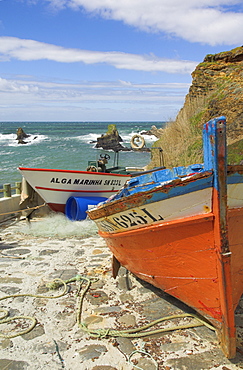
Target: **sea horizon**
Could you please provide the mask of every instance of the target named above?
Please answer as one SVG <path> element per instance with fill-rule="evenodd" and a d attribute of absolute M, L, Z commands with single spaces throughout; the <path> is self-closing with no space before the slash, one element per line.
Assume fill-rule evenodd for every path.
<path fill-rule="evenodd" d="M 143 131 L 147 131 L 154 125 L 158 128 L 164 127 L 165 121 L 57 121 L 2 121 L 0 124 L 0 153 L 1 157 L 0 172 L 0 184 L 9 183 L 13 186 L 16 181 L 21 181 L 22 177 L 18 170 L 18 166 L 40 168 L 50 168 L 74 170 L 86 170 L 87 166 L 89 160 L 96 160 L 99 155 L 105 151 L 101 149 L 96 149 L 95 144 L 98 137 L 107 132 L 108 125 L 115 124 L 119 134 L 123 140 L 123 145 L 129 147 L 132 136 Z M 128 151 L 119 153 L 120 160 L 119 165 L 125 166 L 144 166 L 148 164 L 150 160 L 150 152 L 140 152 Z M 18 144 L 16 132 L 20 126 L 26 134 L 31 135 L 26 140 L 27 144 Z M 157 139 L 155 136 L 144 135 L 146 147 L 150 147 Z M 109 151 L 112 161 L 113 153 Z"/>

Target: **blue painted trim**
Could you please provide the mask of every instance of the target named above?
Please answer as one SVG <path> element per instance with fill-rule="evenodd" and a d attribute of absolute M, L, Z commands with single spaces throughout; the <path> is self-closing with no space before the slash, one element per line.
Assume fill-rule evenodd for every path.
<path fill-rule="evenodd" d="M 232 174 L 228 176 L 227 177 L 227 184 L 234 184 L 243 183 L 243 175 L 236 172 L 237 173 Z"/>
<path fill-rule="evenodd" d="M 151 185 L 149 189 L 146 187 L 139 187 L 138 191 L 131 191 L 127 196 L 123 194 L 124 202 L 128 208 L 133 208 L 134 206 L 133 202 L 130 201 L 130 196 L 140 196 L 144 198 L 143 199 L 143 204 L 148 204 L 168 199 L 173 198 L 198 191 L 207 188 L 212 188 L 213 182 L 213 173 L 211 176 L 204 178 L 200 178 L 188 183 L 183 184 L 170 187 L 168 182 L 168 186 L 159 184 L 155 185 Z M 143 192 L 147 191 L 150 190 L 155 190 L 148 195 L 144 197 L 143 196 Z M 120 193 L 119 196 L 112 199 L 113 200 L 123 198 Z M 126 197 L 129 196 L 129 198 Z"/>
<path fill-rule="evenodd" d="M 120 190 L 120 192 L 113 197 L 113 201 L 119 199 L 138 193 L 142 193 L 156 188 L 157 187 L 162 187 L 174 180 L 196 173 L 201 173 L 205 171 L 213 171 L 213 176 L 208 179 L 195 180 L 195 188 L 192 182 L 182 186 L 178 186 L 175 188 L 168 188 L 168 192 L 162 194 L 159 199 L 166 199 L 174 196 L 178 196 L 183 194 L 202 189 L 204 187 L 214 186 L 218 191 L 219 187 L 219 179 L 218 175 L 219 171 L 219 166 L 218 159 L 219 161 L 218 144 L 219 146 L 218 134 L 219 130 L 222 138 L 222 132 L 224 133 L 225 147 L 225 158 L 226 156 L 226 137 L 225 133 L 226 125 L 226 120 L 224 116 L 221 117 L 213 119 L 208 122 L 204 125 L 203 132 L 204 162 L 204 164 L 194 164 L 187 167 L 182 166 L 171 169 L 165 169 L 146 174 L 133 178 L 127 182 L 126 187 Z M 231 179 L 232 183 L 239 181 Z M 222 153 L 220 153 L 221 157 L 222 160 Z M 225 161 L 225 167 L 226 165 L 226 159 Z"/>
<path fill-rule="evenodd" d="M 217 134 L 219 127 L 219 123 L 223 130 L 226 131 L 226 117 L 222 116 L 211 120 L 205 124 L 204 123 L 203 134 L 204 160 L 204 171 L 210 170 L 214 170 L 214 187 L 219 191 L 219 181 L 218 176 L 219 170 L 219 166 L 218 159 L 219 161 L 218 144 L 218 138 Z M 224 155 L 225 161 L 225 171 L 226 169 L 227 162 L 226 160 L 227 156 L 226 149 L 226 133 L 224 136 L 224 147 L 225 151 Z"/>

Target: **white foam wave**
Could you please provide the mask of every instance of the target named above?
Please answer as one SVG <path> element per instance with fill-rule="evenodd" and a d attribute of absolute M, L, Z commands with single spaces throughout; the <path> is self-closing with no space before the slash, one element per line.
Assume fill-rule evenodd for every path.
<path fill-rule="evenodd" d="M 18 142 L 16 139 L 16 135 L 14 134 L 0 134 L 0 145 L 7 146 L 12 146 L 12 147 L 28 145 L 37 144 L 49 138 L 45 135 L 38 135 L 30 134 L 26 139 L 25 137 L 24 142 L 27 144 L 18 144 Z"/>
<path fill-rule="evenodd" d="M 139 132 L 133 131 L 129 133 L 124 133 L 124 135 L 121 131 L 120 135 L 124 142 L 125 143 L 130 143 L 131 140 L 133 136 L 138 134 L 144 137 L 146 143 L 147 142 L 154 142 L 157 138 L 153 135 L 146 135 L 142 134 L 142 131 Z"/>
<path fill-rule="evenodd" d="M 100 134 L 90 133 L 89 134 L 77 136 L 76 139 L 77 139 L 86 143 L 91 143 L 98 140 L 96 139 L 101 136 Z"/>
<path fill-rule="evenodd" d="M 101 136 L 100 134 L 90 133 L 86 135 L 84 135 L 78 136 L 76 139 L 80 140 L 86 143 L 93 143 L 97 141 L 97 138 Z M 118 133 L 122 139 L 124 143 L 130 143 L 130 142 L 132 138 L 135 134 L 141 134 L 142 131 L 133 131 L 129 133 L 124 131 L 123 133 L 122 131 Z M 153 135 L 146 135 L 142 134 L 145 140 L 145 142 L 153 142 L 158 139 Z"/>

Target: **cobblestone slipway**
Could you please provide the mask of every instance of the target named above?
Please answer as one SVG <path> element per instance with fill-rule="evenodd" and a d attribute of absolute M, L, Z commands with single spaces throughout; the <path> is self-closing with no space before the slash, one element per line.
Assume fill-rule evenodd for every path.
<path fill-rule="evenodd" d="M 9 370 L 40 370 L 44 369 L 59 370 L 130 370 L 138 368 L 146 370 L 188 370 L 226 370 L 243 369 L 243 300 L 236 311 L 236 318 L 238 338 L 238 349 L 236 358 L 232 360 L 226 359 L 220 349 L 214 332 L 205 327 L 192 328 L 152 335 L 146 337 L 129 339 L 120 337 L 93 338 L 78 327 L 76 320 L 78 283 L 69 283 L 69 291 L 62 297 L 55 299 L 24 297 L 16 297 L 1 301 L 1 307 L 9 310 L 10 317 L 24 315 L 36 317 L 37 324 L 31 332 L 12 338 L 0 338 L 0 369 Z M 116 280 L 111 277 L 111 253 L 97 233 L 94 225 L 89 221 L 76 222 L 71 226 L 66 222 L 60 221 L 62 233 L 57 231 L 56 235 L 49 235 L 48 231 L 58 229 L 52 217 L 47 219 L 34 219 L 28 226 L 24 220 L 12 225 L 1 225 L 0 230 L 0 298 L 6 295 L 25 293 L 39 295 L 51 295 L 50 291 L 47 291 L 46 284 L 56 278 L 69 279 L 79 274 L 84 276 L 99 278 L 91 286 L 84 299 L 81 320 L 87 324 L 90 329 L 106 328 L 119 329 L 128 329 L 141 326 L 151 321 L 165 316 L 183 313 L 189 309 L 173 298 L 137 279 L 122 267 Z M 9 324 L 1 324 L 1 333 L 12 333 L 26 328 L 30 323 L 23 320 L 17 320 Z M 72 234 L 64 232 L 72 227 Z M 75 234 L 74 227 L 79 231 Z M 138 351 L 142 350 L 145 354 Z"/>

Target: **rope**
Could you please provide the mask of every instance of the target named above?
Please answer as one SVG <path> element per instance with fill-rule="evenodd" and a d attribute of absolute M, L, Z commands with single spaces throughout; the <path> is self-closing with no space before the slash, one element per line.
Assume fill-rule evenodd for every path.
<path fill-rule="evenodd" d="M 144 354 L 151 358 L 154 363 L 156 367 L 156 370 L 159 370 L 159 366 L 158 364 L 149 353 L 143 350 L 136 350 L 134 351 L 130 354 L 128 359 L 128 363 L 134 367 L 140 370 L 144 370 L 142 368 L 138 366 L 131 362 L 131 358 L 135 353 L 139 353 Z"/>
<path fill-rule="evenodd" d="M 144 337 L 153 334 L 157 334 L 163 332 L 189 328 L 203 326 L 203 325 L 207 326 L 210 330 L 215 330 L 213 326 L 201 319 L 196 315 L 187 313 L 183 314 L 169 316 L 155 320 L 139 328 L 124 330 L 102 329 L 97 329 L 95 330 L 89 329 L 85 323 L 81 321 L 82 307 L 84 297 L 91 284 L 92 280 L 89 278 L 83 277 L 78 275 L 80 281 L 80 286 L 79 291 L 81 290 L 81 286 L 85 280 L 87 283 L 82 294 L 78 296 L 77 322 L 81 329 L 89 334 L 94 337 L 103 338 L 107 336 L 135 338 L 140 337 Z M 185 318 L 188 317 L 195 319 L 197 322 L 165 328 L 156 329 L 151 331 L 145 331 L 147 329 L 162 322 L 179 318 Z M 144 331 L 144 332 L 139 334 L 137 333 Z"/>
<path fill-rule="evenodd" d="M 36 325 L 38 321 L 34 318 L 29 316 L 17 316 L 6 318 L 9 314 L 10 313 L 6 310 L 0 307 L 0 312 L 1 312 L 5 313 L 0 318 L 0 324 L 8 323 L 19 319 L 28 320 L 32 321 L 32 324 L 26 329 L 13 334 L 6 334 L 0 333 L 0 337 L 5 338 L 13 338 L 21 335 L 26 334 L 32 330 Z M 59 294 L 55 296 L 38 295 L 30 294 L 24 293 L 26 294 L 14 294 L 5 296 L 1 298 L 0 297 L 0 301 L 10 298 L 23 297 L 31 297 L 38 298 L 53 299 L 61 297 L 67 293 L 68 289 L 66 282 L 60 279 L 56 279 L 53 281 L 53 285 L 59 286 L 63 285 L 64 286 L 64 290 Z"/>
<path fill-rule="evenodd" d="M 102 338 L 109 336 L 118 337 L 135 338 L 139 338 L 151 335 L 160 333 L 165 332 L 202 326 L 204 325 L 214 331 L 214 327 L 204 321 L 200 319 L 195 315 L 191 314 L 181 314 L 169 316 L 153 321 L 146 325 L 133 329 L 124 330 L 102 329 L 90 330 L 85 323 L 79 323 L 79 325 L 83 331 L 85 331 L 93 337 Z M 166 321 L 181 318 L 185 318 L 190 317 L 199 322 L 197 322 L 181 325 L 179 325 L 147 331 L 145 330 L 160 323 L 163 321 Z"/>
<path fill-rule="evenodd" d="M 64 287 L 63 291 L 56 296 L 52 296 L 28 294 L 13 294 L 0 298 L 0 301 L 10 298 L 21 297 L 29 297 L 51 299 L 55 299 L 64 296 L 68 290 L 67 283 L 78 282 L 80 283 L 77 294 L 77 309 L 76 318 L 78 326 L 92 337 L 100 338 L 104 338 L 108 336 L 132 338 L 139 338 L 151 335 L 165 332 L 202 326 L 204 325 L 210 329 L 215 330 L 213 326 L 193 314 L 188 313 L 168 316 L 151 322 L 146 325 L 137 328 L 125 330 L 101 329 L 93 330 L 89 329 L 85 323 L 81 321 L 82 309 L 84 297 L 93 282 L 97 281 L 99 278 L 88 278 L 78 274 L 72 278 L 64 281 L 61 279 L 54 279 L 52 282 L 45 285 L 50 289 L 57 289 L 62 286 Z M 26 329 L 10 335 L 6 334 L 0 333 L 0 337 L 5 338 L 13 338 L 28 333 L 36 326 L 37 322 L 35 318 L 28 316 L 17 316 L 9 318 L 6 318 L 9 314 L 7 310 L 0 308 L 0 312 L 5 312 L 0 319 L 0 324 L 7 323 L 20 319 L 29 320 L 33 323 Z M 153 326 L 165 321 L 181 318 L 185 318 L 188 317 L 193 318 L 196 322 L 180 325 L 152 330 L 146 330 Z M 132 356 L 136 353 L 144 354 L 150 357 L 156 364 L 156 369 L 158 369 L 158 365 L 149 353 L 143 350 L 135 350 L 129 355 L 128 362 L 138 369 L 143 370 L 143 369 L 135 365 L 130 362 Z M 63 369 L 63 360 L 57 348 L 57 353 L 62 364 Z M 81 291 L 84 282 L 86 284 L 82 292 Z M 54 341 L 56 348 L 58 344 Z"/>
<path fill-rule="evenodd" d="M 80 275 L 76 275 L 76 276 L 70 279 L 64 281 L 58 278 L 53 280 L 52 282 L 46 284 L 46 287 L 52 290 L 56 290 L 63 285 L 64 288 L 62 292 L 55 296 L 39 295 L 25 293 L 21 294 L 13 294 L 5 296 L 0 298 L 0 301 L 10 298 L 23 297 L 43 298 L 46 299 L 55 299 L 59 298 L 63 296 L 68 292 L 68 288 L 67 284 L 76 281 L 80 281 L 80 289 L 84 280 L 88 282 L 87 286 L 81 296 L 83 297 L 91 285 L 92 281 L 97 281 L 97 278 L 87 278 Z M 6 309 L 0 308 L 0 312 L 4 313 L 0 319 L 0 325 L 5 323 L 9 323 L 10 321 L 14 321 L 18 319 L 29 320 L 33 323 L 26 329 L 17 333 L 11 334 L 10 335 L 6 334 L 0 333 L 0 337 L 5 338 L 13 338 L 21 335 L 26 334 L 32 330 L 36 326 L 37 322 L 35 318 L 28 316 L 16 316 L 9 318 L 5 318 L 10 314 Z M 81 306 L 77 313 L 77 317 L 80 317 L 81 313 Z"/>
<path fill-rule="evenodd" d="M 209 324 L 195 315 L 191 314 L 184 314 L 174 315 L 162 318 L 155 320 L 150 323 L 139 328 L 124 330 L 102 329 L 92 330 L 88 329 L 87 325 L 81 321 L 82 306 L 84 297 L 91 284 L 91 279 L 83 277 L 80 286 L 78 294 L 78 300 L 79 298 L 77 313 L 77 323 L 80 328 L 87 333 L 92 337 L 100 338 L 104 338 L 108 336 L 118 337 L 135 338 L 139 338 L 155 334 L 171 331 L 184 329 L 202 326 L 204 325 L 210 329 L 215 330 L 213 326 Z M 180 318 L 184 318 L 186 317 L 190 317 L 198 321 L 190 324 L 178 325 L 168 328 L 162 328 L 154 330 L 147 331 L 145 330 L 164 321 Z M 158 364 L 149 353 L 144 350 L 134 350 L 129 356 L 127 362 L 132 365 L 139 370 L 144 370 L 140 367 L 131 362 L 131 357 L 136 353 L 140 353 L 149 356 L 153 361 L 155 365 L 157 370 L 160 368 Z M 87 283 L 82 294 L 79 296 L 82 285 L 85 280 Z"/>
<path fill-rule="evenodd" d="M 41 208 L 42 207 L 46 205 L 45 202 L 44 204 L 37 206 L 23 209 L 19 210 L 13 211 L 2 213 L 0 213 L 0 216 L 11 214 L 21 212 L 30 210 L 35 209 Z"/>
<path fill-rule="evenodd" d="M 61 356 L 57 342 L 53 339 L 53 343 L 54 342 L 57 354 L 62 366 L 62 369 L 65 368 L 64 363 L 64 361 L 62 357 Z"/>

